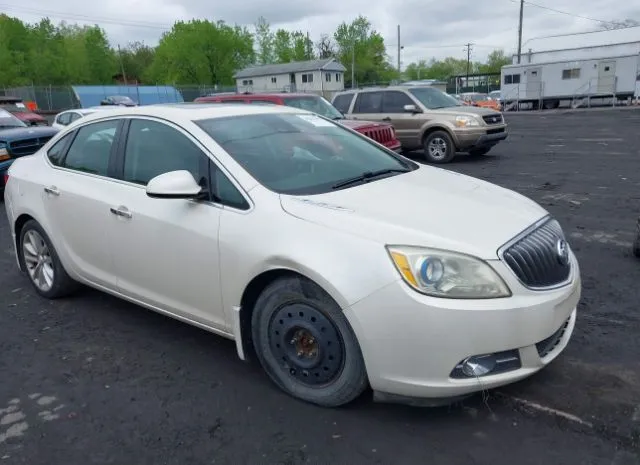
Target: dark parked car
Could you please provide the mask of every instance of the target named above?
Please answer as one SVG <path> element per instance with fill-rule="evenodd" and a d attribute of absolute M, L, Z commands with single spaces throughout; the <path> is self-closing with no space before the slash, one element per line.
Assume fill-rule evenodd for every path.
<path fill-rule="evenodd" d="M 42 116 L 30 110 L 24 103 L 21 98 L 8 96 L 0 96 L 0 109 L 3 109 L 12 114 L 20 120 L 31 126 L 47 126 L 48 124 L 47 120 Z"/>
<path fill-rule="evenodd" d="M 127 96 L 110 96 L 103 99 L 100 103 L 100 105 L 106 105 L 127 106 L 127 107 L 134 106 L 138 106 L 138 103 L 133 100 Z"/>
<path fill-rule="evenodd" d="M 7 180 L 7 171 L 10 166 L 17 158 L 35 153 L 39 149 L 59 131 L 57 129 L 47 126 L 29 126 L 9 112 L 0 108 L 0 194 L 2 194 Z"/>

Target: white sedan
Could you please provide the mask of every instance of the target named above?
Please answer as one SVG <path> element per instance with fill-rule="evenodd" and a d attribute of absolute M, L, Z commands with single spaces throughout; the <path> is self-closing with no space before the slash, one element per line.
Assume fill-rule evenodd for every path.
<path fill-rule="evenodd" d="M 254 354 L 275 384 L 291 395 L 319 405 L 336 406 L 351 402 L 370 385 L 379 401 L 421 402 L 430 406 L 525 378 L 549 364 L 566 346 L 573 332 L 581 289 L 579 267 L 560 226 L 543 208 L 521 195 L 477 179 L 415 163 L 338 124 L 305 111 L 281 106 L 166 104 L 95 113 L 59 133 L 36 154 L 18 159 L 9 170 L 5 197 L 18 263 L 40 295 L 51 299 L 67 295 L 82 283 L 234 340 L 241 360 Z"/>
<path fill-rule="evenodd" d="M 51 126 L 57 129 L 62 129 L 79 119 L 94 113 L 97 111 L 101 111 L 112 108 L 107 106 L 105 107 L 95 107 L 83 108 L 67 110 L 61 112 L 56 115 Z"/>

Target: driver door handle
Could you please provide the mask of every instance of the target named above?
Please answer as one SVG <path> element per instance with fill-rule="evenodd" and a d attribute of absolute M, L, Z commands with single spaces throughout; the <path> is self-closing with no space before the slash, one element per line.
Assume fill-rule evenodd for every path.
<path fill-rule="evenodd" d="M 110 210 L 112 214 L 126 218 L 132 218 L 132 214 L 127 208 L 123 206 L 119 206 L 118 208 L 111 207 Z"/>
<path fill-rule="evenodd" d="M 51 186 L 49 187 L 44 187 L 44 189 L 45 193 L 56 196 L 58 196 L 60 195 L 60 191 L 55 186 Z"/>

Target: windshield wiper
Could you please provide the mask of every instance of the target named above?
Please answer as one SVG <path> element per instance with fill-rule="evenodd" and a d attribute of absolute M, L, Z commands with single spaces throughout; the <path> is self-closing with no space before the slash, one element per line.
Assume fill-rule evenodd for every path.
<path fill-rule="evenodd" d="M 333 185 L 331 189 L 339 189 L 347 186 L 353 184 L 364 182 L 368 182 L 371 180 L 387 174 L 398 173 L 405 173 L 411 171 L 406 169 L 383 169 L 376 171 L 368 171 L 356 176 L 339 182 Z"/>

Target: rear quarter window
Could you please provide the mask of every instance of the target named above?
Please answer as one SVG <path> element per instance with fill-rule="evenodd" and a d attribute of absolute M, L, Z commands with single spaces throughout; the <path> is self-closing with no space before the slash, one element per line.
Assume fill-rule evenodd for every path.
<path fill-rule="evenodd" d="M 335 108 L 344 114 L 348 113 L 354 94 L 343 94 L 335 97 L 332 103 Z"/>

